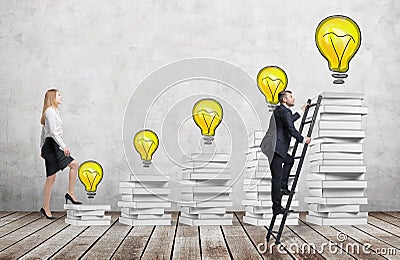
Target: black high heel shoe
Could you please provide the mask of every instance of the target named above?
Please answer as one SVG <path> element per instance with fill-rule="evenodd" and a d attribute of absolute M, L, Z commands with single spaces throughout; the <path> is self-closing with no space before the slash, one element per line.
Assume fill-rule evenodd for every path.
<path fill-rule="evenodd" d="M 40 210 L 41 215 L 46 217 L 46 219 L 48 219 L 52 220 L 57 219 L 56 217 L 52 216 L 48 216 L 43 208 L 43 206 Z"/>
<path fill-rule="evenodd" d="M 69 193 L 66 193 L 65 195 L 66 205 L 69 199 L 70 200 L 72 204 L 82 204 L 82 202 L 78 201 L 76 201 L 71 197 Z"/>

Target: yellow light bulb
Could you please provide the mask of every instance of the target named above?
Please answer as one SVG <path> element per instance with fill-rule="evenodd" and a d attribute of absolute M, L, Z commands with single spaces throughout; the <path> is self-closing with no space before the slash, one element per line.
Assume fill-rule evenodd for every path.
<path fill-rule="evenodd" d="M 88 198 L 93 198 L 96 194 L 97 187 L 103 177 L 103 171 L 102 167 L 98 162 L 94 161 L 84 161 L 80 166 L 78 170 L 78 176 L 82 184 L 84 185 L 87 192 Z"/>
<path fill-rule="evenodd" d="M 133 142 L 136 150 L 140 155 L 143 162 L 143 167 L 149 167 L 151 163 L 152 157 L 157 148 L 158 148 L 159 140 L 157 136 L 153 131 L 149 130 L 142 130 L 140 131 L 135 134 Z"/>
<path fill-rule="evenodd" d="M 359 27 L 353 20 L 348 17 L 339 15 L 335 15 L 326 18 L 320 22 L 316 30 L 315 39 L 318 49 L 328 62 L 329 69 L 334 72 L 338 72 L 331 75 L 335 78 L 334 83 L 339 84 L 345 83 L 343 79 L 348 75 L 343 73 L 348 71 L 350 61 L 358 50 L 361 43 L 361 33 Z"/>
<path fill-rule="evenodd" d="M 223 109 L 219 102 L 213 99 L 202 99 L 197 101 L 192 110 L 192 115 L 195 122 L 197 126 L 201 129 L 201 133 L 205 141 L 205 144 L 210 145 L 214 139 L 215 130 L 218 126 L 222 120 L 223 116 Z"/>
<path fill-rule="evenodd" d="M 259 71 L 257 78 L 257 83 L 260 90 L 265 97 L 267 102 L 272 105 L 276 105 L 279 101 L 278 98 L 278 93 L 286 89 L 288 80 L 286 73 L 280 68 L 276 66 L 268 66 Z"/>

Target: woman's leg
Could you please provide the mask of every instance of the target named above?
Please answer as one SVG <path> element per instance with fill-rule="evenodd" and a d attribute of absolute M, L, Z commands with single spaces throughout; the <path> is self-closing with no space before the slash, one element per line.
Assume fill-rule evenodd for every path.
<path fill-rule="evenodd" d="M 56 174 L 54 174 L 52 175 L 47 177 L 46 180 L 44 187 L 44 201 L 43 208 L 48 216 L 52 216 L 50 209 L 50 201 L 52 189 L 54 183 L 56 178 Z"/>
<path fill-rule="evenodd" d="M 68 192 L 72 198 L 76 201 L 77 200 L 74 193 L 74 189 L 76 181 L 77 176 L 77 172 L 79 165 L 77 161 L 75 160 L 73 160 L 68 166 L 70 167 L 69 176 L 69 185 Z"/>

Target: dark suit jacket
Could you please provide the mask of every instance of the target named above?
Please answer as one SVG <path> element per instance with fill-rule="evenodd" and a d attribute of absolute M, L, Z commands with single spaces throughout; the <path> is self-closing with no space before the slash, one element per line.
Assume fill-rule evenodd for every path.
<path fill-rule="evenodd" d="M 261 149 L 267 156 L 271 161 L 274 152 L 282 156 L 282 157 L 286 157 L 290 143 L 291 137 L 293 137 L 300 142 L 303 142 L 303 138 L 299 132 L 295 129 L 294 124 L 295 121 L 301 117 L 298 113 L 292 114 L 291 110 L 283 105 L 279 105 L 274 110 L 270 120 L 269 128 L 261 143 Z"/>

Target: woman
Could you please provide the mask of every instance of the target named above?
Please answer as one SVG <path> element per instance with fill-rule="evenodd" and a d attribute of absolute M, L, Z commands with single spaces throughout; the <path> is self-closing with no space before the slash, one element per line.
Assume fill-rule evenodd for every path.
<path fill-rule="evenodd" d="M 45 161 L 47 179 L 44 186 L 44 201 L 43 206 L 40 210 L 40 213 L 48 219 L 56 219 L 52 215 L 50 209 L 50 200 L 52 188 L 55 181 L 57 172 L 64 169 L 68 166 L 70 167 L 69 176 L 69 186 L 68 193 L 65 194 L 66 204 L 69 199 L 74 204 L 81 204 L 81 202 L 77 201 L 74 192 L 74 188 L 76 181 L 77 172 L 79 163 L 70 156 L 70 151 L 62 140 L 62 123 L 58 108 L 59 105 L 62 104 L 62 97 L 60 93 L 57 89 L 51 89 L 46 92 L 44 100 L 43 110 L 41 118 L 42 129 L 41 142 L 41 156 Z"/>

